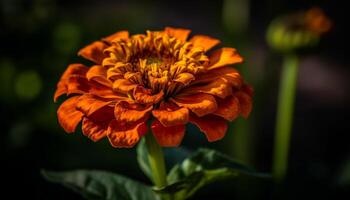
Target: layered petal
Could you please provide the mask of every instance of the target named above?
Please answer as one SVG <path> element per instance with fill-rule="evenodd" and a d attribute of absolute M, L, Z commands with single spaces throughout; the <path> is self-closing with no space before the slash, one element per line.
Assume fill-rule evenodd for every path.
<path fill-rule="evenodd" d="M 187 95 L 191 94 L 204 93 L 211 94 L 217 96 L 221 98 L 224 98 L 232 94 L 232 87 L 224 77 L 220 77 L 220 78 L 203 85 L 202 84 L 196 85 L 191 86 L 181 91 L 182 94 Z"/>
<path fill-rule="evenodd" d="M 228 67 L 224 66 L 226 67 L 222 67 L 214 69 L 213 69 L 204 73 L 197 74 L 196 77 L 195 81 L 194 81 L 190 84 L 203 84 L 211 82 L 219 78 L 220 78 L 226 81 L 227 83 L 236 88 L 240 88 L 242 86 L 243 82 L 242 78 L 238 71 L 235 69 L 231 67 Z"/>
<path fill-rule="evenodd" d="M 201 47 L 206 51 L 210 50 L 212 48 L 220 43 L 220 40 L 204 35 L 195 35 L 188 41 L 192 42 L 195 47 Z"/>
<path fill-rule="evenodd" d="M 133 94 L 134 99 L 137 103 L 146 104 L 155 104 L 159 102 L 163 99 L 164 93 L 163 91 L 158 92 L 160 93 L 155 94 L 151 94 L 151 90 L 147 89 L 143 87 L 136 87 Z"/>
<path fill-rule="evenodd" d="M 120 39 L 125 40 L 129 38 L 129 32 L 125 30 L 123 31 L 119 31 L 102 39 L 102 40 L 107 42 L 110 43 L 114 40 L 116 39 Z"/>
<path fill-rule="evenodd" d="M 128 93 L 137 87 L 137 84 L 133 83 L 128 80 L 124 79 L 119 79 L 115 81 L 114 81 L 113 85 L 113 89 L 114 91 L 127 94 Z"/>
<path fill-rule="evenodd" d="M 189 109 L 198 116 L 203 116 L 212 113 L 217 110 L 217 104 L 215 98 L 211 95 L 203 93 L 197 93 L 199 94 L 187 95 L 179 95 L 175 97 L 170 99 L 173 102 L 179 106 L 184 107 Z"/>
<path fill-rule="evenodd" d="M 167 127 L 176 125 L 185 124 L 188 122 L 189 116 L 189 112 L 187 108 L 181 108 L 169 103 L 166 103 L 162 102 L 159 108 L 152 111 L 152 115 L 159 120 L 162 124 L 163 125 Z"/>
<path fill-rule="evenodd" d="M 243 62 L 243 59 L 234 48 L 222 48 L 213 52 L 209 57 L 209 61 L 208 70 L 209 70 L 221 67 L 228 65 L 239 63 Z"/>
<path fill-rule="evenodd" d="M 237 118 L 240 114 L 240 103 L 237 97 L 231 95 L 223 99 L 217 98 L 218 107 L 216 111 L 213 114 L 217 115 L 227 120 L 232 121 Z"/>
<path fill-rule="evenodd" d="M 190 73 L 181 73 L 173 80 L 175 81 L 184 84 L 182 85 L 187 85 L 196 78 L 195 77 L 195 76 Z"/>
<path fill-rule="evenodd" d="M 78 55 L 83 57 L 88 60 L 95 62 L 97 64 L 102 64 L 103 59 L 106 57 L 103 51 L 107 46 L 106 44 L 100 41 L 97 41 L 81 49 L 78 53 Z"/>
<path fill-rule="evenodd" d="M 168 34 L 169 36 L 174 37 L 182 41 L 186 41 L 191 31 L 187 29 L 178 28 L 166 27 L 164 31 L 164 32 Z"/>
<path fill-rule="evenodd" d="M 89 138 L 94 141 L 97 141 L 101 139 L 107 135 L 107 131 L 109 123 L 114 119 L 113 107 L 108 105 L 99 108 L 94 111 L 90 109 L 90 113 L 89 115 L 84 117 L 82 124 L 82 130 L 83 134 Z"/>
<path fill-rule="evenodd" d="M 104 85 L 99 84 L 96 82 L 92 84 L 91 83 L 88 93 L 89 93 L 96 96 L 106 99 L 113 99 L 114 101 L 118 101 L 123 100 L 128 101 L 129 99 L 127 95 L 125 94 L 120 93 L 116 92 L 113 91 L 112 88 L 104 86 Z"/>
<path fill-rule="evenodd" d="M 106 68 L 100 65 L 95 65 L 90 68 L 86 74 L 86 78 L 90 81 L 93 80 L 107 87 L 112 87 L 112 83 L 111 81 L 107 79 L 107 72 Z"/>
<path fill-rule="evenodd" d="M 72 79 L 69 78 L 74 77 L 80 77 L 80 79 L 84 78 L 89 68 L 85 66 L 82 64 L 72 64 L 68 66 L 68 67 L 61 77 L 57 85 L 57 88 L 54 95 L 54 101 L 56 102 L 59 97 L 64 94 L 68 93 L 68 85 L 82 85 L 82 83 L 78 78 Z M 73 93 L 71 90 L 69 93 Z M 78 88 L 80 87 L 75 87 Z"/>
<path fill-rule="evenodd" d="M 131 103 L 124 101 L 120 101 L 120 102 L 116 104 L 114 109 L 115 119 L 118 121 L 123 121 L 129 123 L 135 122 L 139 120 L 148 116 L 153 107 L 152 105 L 144 105 L 135 103 Z"/>
<path fill-rule="evenodd" d="M 250 96 L 246 93 L 242 91 L 239 91 L 235 93 L 235 96 L 238 98 L 240 106 L 240 112 L 243 117 L 246 118 L 248 117 L 252 109 L 252 100 L 251 96 Z"/>
<path fill-rule="evenodd" d="M 178 125 L 166 127 L 162 125 L 162 123 L 157 120 L 154 120 L 151 125 L 152 132 L 158 144 L 164 147 L 174 147 L 178 146 L 181 142 L 184 136 L 185 132 L 185 125 Z"/>
<path fill-rule="evenodd" d="M 132 123 L 126 123 L 115 120 L 113 120 L 109 125 L 107 133 L 108 138 L 112 146 L 118 148 L 130 148 L 134 146 L 139 140 L 141 136 L 147 133 L 147 126 L 145 121 L 138 122 Z"/>
<path fill-rule="evenodd" d="M 85 94 L 81 96 L 80 96 L 76 106 L 76 109 L 81 111 L 82 112 L 87 116 L 89 116 L 91 115 L 98 110 L 112 103 L 112 101 L 107 101 L 90 94 Z"/>
<path fill-rule="evenodd" d="M 227 121 L 222 118 L 214 115 L 208 115 L 203 117 L 199 117 L 193 116 L 191 114 L 189 121 L 197 126 L 206 136 L 209 142 L 217 141 L 218 140 L 222 139 L 225 135 L 228 127 L 226 122 Z"/>
<path fill-rule="evenodd" d="M 98 121 L 91 118 L 85 117 L 84 118 L 82 122 L 82 131 L 84 135 L 90 139 L 95 142 L 98 141 L 103 138 L 106 137 L 109 121 Z"/>
<path fill-rule="evenodd" d="M 66 88 L 67 86 L 67 95 L 74 94 L 81 94 L 85 93 L 89 91 L 90 87 L 89 81 L 84 77 L 74 76 L 72 76 L 68 78 Z"/>
<path fill-rule="evenodd" d="M 72 133 L 75 131 L 76 127 L 79 123 L 81 120 L 83 116 L 83 113 L 76 109 L 76 106 L 79 100 L 79 96 L 75 96 L 68 99 L 61 104 L 57 111 L 58 121 L 59 123 L 67 133 Z"/>

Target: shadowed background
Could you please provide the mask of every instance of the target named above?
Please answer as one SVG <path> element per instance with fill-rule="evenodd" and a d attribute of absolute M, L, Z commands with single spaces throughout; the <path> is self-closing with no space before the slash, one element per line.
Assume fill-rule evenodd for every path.
<path fill-rule="evenodd" d="M 93 41 L 120 30 L 129 30 L 131 34 L 143 33 L 147 30 L 159 30 L 167 26 L 190 28 L 193 34 L 204 34 L 221 39 L 221 45 L 236 47 L 245 59 L 245 63 L 237 67 L 256 90 L 253 113 L 247 122 L 240 119 L 231 127 L 224 140 L 209 144 L 201 133 L 190 126 L 182 145 L 191 152 L 201 146 L 215 148 L 253 166 L 260 171 L 271 172 L 273 138 L 276 106 L 281 60 L 280 55 L 270 50 L 265 41 L 265 32 L 270 21 L 277 16 L 300 10 L 304 10 L 316 5 L 321 7 L 333 22 L 333 29 L 322 38 L 319 46 L 302 54 L 299 74 L 288 176 L 286 182 L 285 199 L 298 199 L 302 197 L 312 197 L 312 199 L 333 199 L 343 194 L 349 194 L 350 178 L 350 154 L 348 121 L 350 96 L 348 92 L 350 87 L 348 62 L 345 56 L 345 8 L 339 1 L 292 1 L 264 0 L 189 1 L 113 0 L 100 1 L 96 0 L 60 1 L 56 0 L 0 0 L 0 35 L 1 39 L 0 70 L 1 156 L 1 163 L 5 194 L 10 194 L 15 199 L 22 197 L 38 199 L 81 199 L 81 197 L 61 186 L 46 182 L 40 175 L 40 169 L 65 170 L 82 168 L 107 170 L 130 176 L 135 179 L 149 183 L 137 166 L 135 149 L 113 149 L 106 140 L 95 144 L 82 135 L 80 130 L 73 134 L 67 135 L 58 125 L 56 115 L 57 104 L 53 103 L 53 95 L 58 79 L 69 63 L 78 62 L 88 63 L 77 56 L 78 49 Z M 271 199 L 273 189 L 269 183 L 265 184 L 244 181 L 237 186 L 237 181 L 232 180 L 211 185 L 199 192 L 193 199 Z"/>

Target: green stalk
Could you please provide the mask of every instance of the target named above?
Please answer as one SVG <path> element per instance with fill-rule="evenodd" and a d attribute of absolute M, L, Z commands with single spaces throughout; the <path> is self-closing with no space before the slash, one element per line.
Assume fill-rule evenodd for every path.
<path fill-rule="evenodd" d="M 274 153 L 273 176 L 276 182 L 281 182 L 285 177 L 287 171 L 289 150 L 291 134 L 292 124 L 294 105 L 296 86 L 297 81 L 298 65 L 298 57 L 293 54 L 286 54 L 284 58 L 280 84 L 278 102 L 275 139 Z"/>
<path fill-rule="evenodd" d="M 159 188 L 163 187 L 167 185 L 166 176 L 166 170 L 165 166 L 164 157 L 162 149 L 155 139 L 152 133 L 148 133 L 145 135 L 145 139 L 148 152 L 148 158 L 152 173 L 153 179 L 154 184 Z"/>

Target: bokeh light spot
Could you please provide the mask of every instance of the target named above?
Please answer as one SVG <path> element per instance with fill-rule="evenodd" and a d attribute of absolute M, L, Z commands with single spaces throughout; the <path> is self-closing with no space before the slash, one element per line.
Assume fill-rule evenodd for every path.
<path fill-rule="evenodd" d="M 76 50 L 78 48 L 80 40 L 81 32 L 78 26 L 74 24 L 65 22 L 58 25 L 54 28 L 53 35 L 53 40 L 54 48 L 59 52 L 63 54 L 70 54 Z"/>
<path fill-rule="evenodd" d="M 37 72 L 35 71 L 26 71 L 21 73 L 16 77 L 15 84 L 15 91 L 18 97 L 25 100 L 31 100 L 37 97 L 39 94 L 42 88 L 42 82 L 41 78 Z"/>

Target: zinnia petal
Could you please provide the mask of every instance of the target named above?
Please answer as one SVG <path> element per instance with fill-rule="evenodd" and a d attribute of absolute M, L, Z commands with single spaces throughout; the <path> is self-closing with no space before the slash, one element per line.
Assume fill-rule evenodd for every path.
<path fill-rule="evenodd" d="M 220 43 L 220 40 L 204 35 L 195 35 L 188 41 L 192 42 L 195 47 L 201 47 L 206 51 L 210 50 L 212 48 Z"/>
<path fill-rule="evenodd" d="M 95 65 L 90 68 L 86 74 L 86 78 L 90 81 L 91 80 L 93 80 L 107 87 L 112 87 L 112 82 L 106 78 L 107 76 L 107 72 L 106 68 L 100 65 Z"/>
<path fill-rule="evenodd" d="M 79 100 L 79 96 L 75 96 L 68 99 L 61 104 L 57 111 L 58 121 L 59 123 L 67 133 L 71 133 L 75 131 L 76 127 L 79 123 L 81 120 L 83 116 L 83 113 L 77 110 L 76 107 L 77 104 Z"/>
<path fill-rule="evenodd" d="M 220 116 L 227 120 L 232 121 L 238 117 L 240 113 L 240 103 L 237 97 L 231 95 L 223 99 L 217 98 L 218 108 L 213 114 Z"/>
<path fill-rule="evenodd" d="M 228 65 L 239 63 L 243 62 L 243 58 L 237 53 L 236 49 L 232 48 L 222 48 L 213 52 L 209 57 L 210 62 L 208 68 L 208 70 L 217 68 L 222 67 Z"/>
<path fill-rule="evenodd" d="M 182 41 L 186 41 L 186 40 L 188 37 L 191 31 L 187 29 L 178 28 L 166 27 L 164 31 L 164 32 L 168 34 L 169 36 L 174 37 Z"/>
<path fill-rule="evenodd" d="M 104 55 L 103 51 L 107 46 L 106 44 L 100 41 L 97 41 L 81 49 L 77 54 L 87 59 L 96 63 L 97 64 L 101 64 L 103 60 L 106 56 Z"/>
<path fill-rule="evenodd" d="M 126 94 L 132 90 L 137 87 L 137 84 L 135 84 L 125 79 L 119 79 L 115 81 L 114 80 L 113 86 L 113 90 L 117 92 L 124 93 Z"/>
<path fill-rule="evenodd" d="M 151 125 L 152 132 L 158 144 L 164 147 L 174 147 L 178 146 L 181 142 L 184 136 L 185 132 L 185 125 L 179 125 L 166 127 L 161 124 L 158 120 L 154 120 Z"/>
<path fill-rule="evenodd" d="M 242 85 L 243 81 L 241 76 L 237 70 L 231 67 L 230 67 L 226 66 L 228 67 L 223 67 L 214 69 L 206 72 L 207 73 L 201 73 L 197 75 L 195 81 L 194 81 L 190 84 L 202 84 L 210 82 L 220 78 L 224 79 L 228 83 L 234 87 L 236 88 L 240 88 Z"/>
<path fill-rule="evenodd" d="M 178 75 L 177 76 L 174 80 L 175 81 L 181 83 L 185 85 L 187 85 L 192 81 L 195 79 L 194 75 L 193 75 L 190 73 L 182 73 Z"/>
<path fill-rule="evenodd" d="M 54 95 L 54 101 L 56 102 L 59 97 L 64 94 L 68 93 L 68 84 L 75 84 L 71 82 L 69 82 L 73 80 L 72 79 L 68 79 L 73 76 L 81 77 L 85 77 L 86 74 L 89 68 L 85 66 L 82 64 L 70 64 L 61 77 L 57 85 L 57 88 Z"/>
<path fill-rule="evenodd" d="M 129 32 L 125 30 L 123 31 L 119 31 L 102 39 L 102 40 L 107 42 L 110 43 L 114 40 L 117 39 L 124 39 L 124 40 L 129 38 Z"/>
<path fill-rule="evenodd" d="M 87 116 L 89 116 L 91 115 L 98 110 L 112 103 L 112 101 L 107 101 L 97 97 L 89 94 L 85 94 L 85 95 L 80 96 L 78 101 L 77 104 L 76 108 L 82 112 Z"/>
<path fill-rule="evenodd" d="M 159 93 L 152 95 L 150 90 L 143 87 L 136 87 L 134 91 L 133 96 L 136 102 L 144 104 L 155 104 L 162 100 L 164 94 L 163 91 L 160 91 Z"/>
<path fill-rule="evenodd" d="M 228 127 L 226 121 L 220 117 L 213 115 L 209 115 L 202 117 L 190 116 L 190 117 L 189 121 L 194 124 L 206 135 L 207 139 L 211 142 L 216 141 L 222 139 L 225 135 Z"/>
<path fill-rule="evenodd" d="M 110 142 L 113 147 L 123 148 L 130 148 L 134 146 L 139 140 L 141 136 L 147 133 L 147 126 L 145 122 L 145 121 L 133 123 L 127 123 L 119 122 L 115 120 L 113 120 L 109 125 L 107 135 Z"/>
<path fill-rule="evenodd" d="M 133 103 L 129 103 L 125 101 L 121 101 L 115 105 L 114 113 L 117 121 L 123 121 L 128 123 L 135 122 L 141 119 L 146 117 L 150 112 L 153 108 L 153 106 L 146 106 L 141 104 Z"/>
<path fill-rule="evenodd" d="M 189 109 L 193 112 L 198 116 L 203 116 L 212 113 L 217 110 L 217 104 L 214 97 L 211 95 L 203 93 L 197 93 L 199 94 L 187 95 L 179 95 L 173 98 L 170 99 L 179 106 L 184 107 Z"/>
<path fill-rule="evenodd" d="M 153 116 L 159 120 L 163 125 L 167 127 L 176 125 L 185 124 L 188 122 L 189 116 L 189 112 L 187 108 L 181 108 L 176 106 L 169 103 L 161 103 L 160 108 L 152 111 Z"/>
<path fill-rule="evenodd" d="M 126 94 L 115 92 L 111 89 L 113 88 L 107 87 L 96 82 L 91 84 L 90 83 L 90 87 L 88 93 L 89 93 L 96 96 L 106 99 L 112 99 L 116 101 L 123 100 L 127 101 L 129 99 Z"/>
<path fill-rule="evenodd" d="M 229 83 L 224 77 L 221 77 L 217 79 L 204 85 L 194 85 L 187 88 L 181 91 L 181 93 L 185 95 L 185 94 L 190 95 L 188 94 L 204 93 L 211 94 L 217 96 L 221 98 L 224 98 L 232 94 L 232 87 Z"/>
<path fill-rule="evenodd" d="M 250 97 L 247 93 L 240 91 L 239 91 L 234 95 L 238 98 L 240 105 L 240 109 L 241 115 L 245 118 L 247 118 L 249 115 L 251 111 L 253 106 L 252 105 L 252 100 L 251 95 Z"/>
<path fill-rule="evenodd" d="M 83 134 L 95 142 L 105 137 L 106 138 L 109 121 L 98 121 L 91 119 L 85 116 L 82 122 L 82 130 Z"/>

